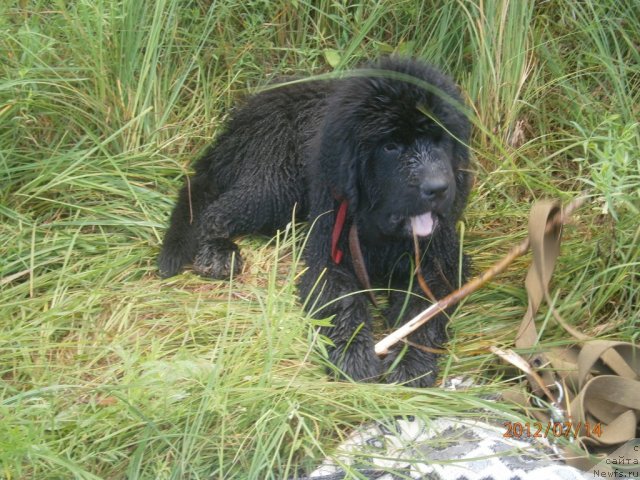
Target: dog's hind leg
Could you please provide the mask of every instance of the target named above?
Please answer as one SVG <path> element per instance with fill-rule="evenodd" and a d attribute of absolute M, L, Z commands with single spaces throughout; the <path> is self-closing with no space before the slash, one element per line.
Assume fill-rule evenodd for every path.
<path fill-rule="evenodd" d="M 239 236 L 254 233 L 272 233 L 284 226 L 290 221 L 294 205 L 300 202 L 295 183 L 288 184 L 281 180 L 264 175 L 260 178 L 247 178 L 237 183 L 231 188 L 205 207 L 198 219 L 198 245 L 193 264 L 194 271 L 203 276 L 219 279 L 229 278 L 230 274 L 239 272 L 242 262 L 237 245 L 231 240 Z"/>
<path fill-rule="evenodd" d="M 224 238 L 210 238 L 200 242 L 193 264 L 193 268 L 195 272 L 202 276 L 214 279 L 228 279 L 232 274 L 236 274 L 240 272 L 242 265 L 242 260 L 240 255 L 238 246 L 231 240 Z"/>
<path fill-rule="evenodd" d="M 171 216 L 170 225 L 165 235 L 161 252 L 158 259 L 159 272 L 162 277 L 170 277 L 179 273 L 182 268 L 193 260 L 198 247 L 197 234 L 197 219 L 205 204 L 215 196 L 208 184 L 206 177 L 202 176 L 193 176 L 179 193 L 178 199 Z"/>

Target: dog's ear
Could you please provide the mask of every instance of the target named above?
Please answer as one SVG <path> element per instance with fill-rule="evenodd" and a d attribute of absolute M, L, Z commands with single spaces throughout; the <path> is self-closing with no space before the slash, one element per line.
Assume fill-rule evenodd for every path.
<path fill-rule="evenodd" d="M 321 132 L 319 159 L 321 163 L 322 174 L 326 180 L 327 184 L 332 190 L 332 195 L 338 199 L 346 199 L 349 203 L 349 209 L 357 209 L 360 193 L 360 183 L 359 178 L 363 154 L 360 146 L 355 140 L 356 134 L 347 122 L 342 121 L 334 115 L 328 114 L 324 126 Z"/>

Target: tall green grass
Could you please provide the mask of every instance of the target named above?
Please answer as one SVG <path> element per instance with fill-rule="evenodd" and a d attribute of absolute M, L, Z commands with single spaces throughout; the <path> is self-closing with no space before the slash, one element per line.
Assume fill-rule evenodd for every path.
<path fill-rule="evenodd" d="M 458 80 L 475 116 L 473 147 L 478 178 L 465 220 L 465 245 L 480 272 L 523 237 L 528 209 L 533 199 L 549 196 L 567 199 L 586 190 L 592 199 L 566 230 L 563 254 L 553 285 L 561 314 L 588 334 L 637 341 L 640 297 L 640 139 L 638 129 L 640 97 L 640 14 L 636 1 L 586 2 L 445 1 L 289 2 L 82 0 L 76 2 L 18 1 L 0 4 L 0 446 L 0 478 L 286 478 L 319 462 L 354 426 L 368 420 L 408 414 L 474 416 L 473 409 L 488 404 L 479 395 L 506 387 L 508 375 L 486 348 L 491 345 L 509 346 L 526 301 L 522 281 L 528 258 L 519 259 L 505 275 L 466 301 L 452 319 L 450 356 L 443 361 L 443 376 L 470 375 L 488 386 L 467 393 L 333 382 L 325 378 L 315 320 L 306 317 L 296 299 L 295 281 L 304 266 L 299 259 L 304 226 L 292 226 L 275 239 L 243 238 L 244 272 L 230 282 L 208 282 L 188 273 L 168 280 L 158 279 L 154 262 L 175 195 L 194 158 L 211 141 L 231 106 L 275 77 L 319 73 L 351 67 L 364 59 L 394 52 L 429 59 Z M 543 343 L 567 342 L 567 335 L 541 315 Z M 489 406 L 498 421 L 511 413 L 508 404 Z"/>

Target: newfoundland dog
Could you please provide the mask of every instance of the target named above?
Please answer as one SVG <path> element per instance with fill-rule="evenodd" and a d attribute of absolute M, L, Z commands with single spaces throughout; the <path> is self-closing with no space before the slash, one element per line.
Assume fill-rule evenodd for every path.
<path fill-rule="evenodd" d="M 437 356 L 446 337 L 447 313 L 439 314 L 383 359 L 376 357 L 367 293 L 362 291 L 370 285 L 387 293 L 384 312 L 388 325 L 395 327 L 419 313 L 431 304 L 416 280 L 415 248 L 418 244 L 420 269 L 433 297 L 442 298 L 464 281 L 466 265 L 455 229 L 468 197 L 471 182 L 468 147 L 470 124 L 463 111 L 463 103 L 453 81 L 425 63 L 391 56 L 336 79 L 291 82 L 256 94 L 232 114 L 224 130 L 195 165 L 195 171 L 179 194 L 158 262 L 161 276 L 174 276 L 189 262 L 199 275 L 218 279 L 227 278 L 242 265 L 234 237 L 255 232 L 271 234 L 290 223 L 294 209 L 299 218 L 308 219 L 312 225 L 304 252 L 307 268 L 298 287 L 307 309 L 317 318 L 332 317 L 331 325 L 321 330 L 330 340 L 329 357 L 339 375 L 359 381 L 401 382 L 411 386 L 430 386 L 436 380 Z"/>

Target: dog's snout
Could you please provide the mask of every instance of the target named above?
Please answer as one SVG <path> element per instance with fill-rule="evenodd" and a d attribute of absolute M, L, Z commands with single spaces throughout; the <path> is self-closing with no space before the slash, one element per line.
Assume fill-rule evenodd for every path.
<path fill-rule="evenodd" d="M 449 185 L 448 181 L 444 178 L 440 177 L 430 177 L 432 178 L 427 178 L 422 181 L 420 187 L 420 193 L 423 199 L 431 201 L 440 199 L 444 196 L 448 189 Z"/>

